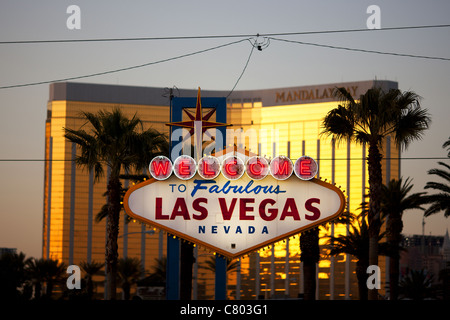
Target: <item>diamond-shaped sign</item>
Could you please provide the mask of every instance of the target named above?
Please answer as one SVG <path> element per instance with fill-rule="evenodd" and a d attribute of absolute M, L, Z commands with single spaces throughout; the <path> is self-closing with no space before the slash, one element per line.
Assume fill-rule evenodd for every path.
<path fill-rule="evenodd" d="M 204 179 L 197 173 L 191 180 L 181 180 L 173 175 L 165 180 L 151 179 L 130 188 L 124 197 L 124 206 L 127 214 L 138 220 L 164 230 L 179 237 L 208 248 L 229 258 L 235 258 L 336 218 L 344 211 L 345 199 L 341 189 L 317 179 L 305 181 L 294 175 L 285 180 L 278 180 L 269 175 L 261 180 L 252 180 L 246 174 L 236 180 L 228 180 L 221 174 L 213 180 Z"/>

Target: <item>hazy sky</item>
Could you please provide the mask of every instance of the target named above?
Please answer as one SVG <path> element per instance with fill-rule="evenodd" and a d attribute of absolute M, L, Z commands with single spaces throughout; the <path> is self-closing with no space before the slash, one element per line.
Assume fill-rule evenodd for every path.
<path fill-rule="evenodd" d="M 370 5 L 378 5 L 381 11 L 380 28 L 450 24 L 450 1 L 444 1 L 249 1 L 243 0 L 211 1 L 10 1 L 0 0 L 0 41 L 152 37 L 179 36 L 258 34 L 350 29 L 365 29 L 370 14 L 365 12 Z M 272 40 L 267 48 L 253 53 L 247 69 L 236 89 L 258 89 L 377 79 L 398 81 L 400 89 L 414 91 L 423 97 L 422 104 L 431 113 L 433 122 L 422 141 L 413 143 L 402 157 L 444 157 L 446 153 L 441 146 L 450 136 L 449 123 L 450 61 L 414 58 L 339 50 L 281 42 Z M 41 257 L 42 238 L 44 165 L 43 161 L 2 161 L 9 159 L 44 159 L 45 123 L 49 84 L 0 90 L 0 174 L 2 178 L 0 188 L 0 247 L 13 247 L 33 257 Z M 0 44 L 0 86 L 4 86 L 61 79 L 134 66 L 181 55 L 236 41 L 243 38 L 220 38 L 218 39 L 72 43 L 12 44 Z M 249 40 L 224 48 L 185 58 L 142 68 L 78 80 L 84 82 L 148 86 L 231 90 L 246 63 L 251 47 Z M 377 51 L 450 58 L 450 28 L 423 29 L 286 36 L 280 38 L 291 40 Z M 402 176 L 412 178 L 417 193 L 430 179 L 426 171 L 437 166 L 437 160 L 402 160 Z M 425 234 L 443 235 L 450 224 L 442 213 L 426 219 Z M 422 234 L 422 214 L 418 212 L 406 213 L 404 220 L 404 234 Z M 65 23 L 70 16 L 66 11 L 70 5 L 79 5 L 82 29 L 70 30 Z"/>

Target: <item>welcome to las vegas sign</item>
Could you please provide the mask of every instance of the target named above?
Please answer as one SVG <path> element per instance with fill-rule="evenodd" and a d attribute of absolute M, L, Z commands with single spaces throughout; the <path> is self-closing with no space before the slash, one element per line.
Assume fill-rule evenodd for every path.
<path fill-rule="evenodd" d="M 317 163 L 311 157 L 302 157 L 293 162 L 288 157 L 277 157 L 270 161 L 261 157 L 252 157 L 245 163 L 236 156 L 226 157 L 221 163 L 216 157 L 204 157 L 197 162 L 189 156 L 181 156 L 172 163 L 168 158 L 162 157 L 155 158 L 150 164 L 149 169 L 153 178 L 131 187 L 124 197 L 124 207 L 128 215 L 140 221 L 152 225 L 178 237 L 208 248 L 228 258 L 233 258 L 244 255 L 313 227 L 335 219 L 344 211 L 345 199 L 343 192 L 338 188 L 314 177 L 317 171 Z"/>

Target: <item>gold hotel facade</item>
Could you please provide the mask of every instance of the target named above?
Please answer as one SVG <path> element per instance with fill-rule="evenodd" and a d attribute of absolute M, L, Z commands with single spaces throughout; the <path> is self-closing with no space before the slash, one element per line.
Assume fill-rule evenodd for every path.
<path fill-rule="evenodd" d="M 77 149 L 63 137 L 63 127 L 77 129 L 84 125 L 84 120 L 79 116 L 81 111 L 95 112 L 120 107 L 126 116 L 138 115 L 146 128 L 151 127 L 168 135 L 170 116 L 170 94 L 180 97 L 196 97 L 197 90 L 94 84 L 65 82 L 51 84 L 47 109 L 45 154 L 46 160 L 44 186 L 43 231 L 43 257 L 57 259 L 68 265 L 94 261 L 104 262 L 106 234 L 105 221 L 96 221 L 96 215 L 104 204 L 107 175 L 94 183 L 93 176 L 84 168 L 75 166 L 74 159 Z M 367 151 L 364 146 L 343 142 L 337 144 L 328 137 L 320 136 L 322 120 L 329 110 L 337 106 L 338 102 L 331 93 L 335 87 L 346 87 L 356 99 L 374 85 L 385 89 L 398 88 L 398 83 L 390 81 L 360 81 L 353 82 L 258 90 L 234 91 L 227 99 L 227 122 L 233 125 L 228 141 L 248 150 L 270 158 L 276 155 L 287 155 L 293 160 L 305 154 L 316 159 L 319 166 L 318 176 L 341 187 L 347 198 L 347 210 L 356 213 L 367 191 L 368 177 L 366 161 Z M 227 273 L 227 299 L 281 298 L 299 298 L 303 291 L 302 265 L 300 259 L 299 235 L 277 243 L 269 249 L 253 253 L 237 260 L 236 268 Z M 355 272 L 356 260 L 351 255 L 343 254 L 332 258 L 326 246 L 327 236 L 347 233 L 348 226 L 330 223 L 320 228 L 321 257 L 317 266 L 316 299 L 358 299 L 357 281 Z M 144 270 L 143 277 L 152 272 L 157 260 L 165 258 L 167 238 L 164 232 L 135 221 L 127 222 L 124 213 L 120 219 L 119 238 L 119 258 L 128 257 L 138 258 Z M 214 299 L 214 273 L 206 267 L 206 262 L 214 255 L 209 250 L 195 247 L 196 262 L 194 266 L 193 299 Z M 383 143 L 383 183 L 400 176 L 400 152 L 388 137 Z M 379 293 L 384 294 L 388 275 L 385 271 L 389 259 L 380 256 L 380 265 L 382 272 L 382 287 Z M 202 89 L 202 97 L 225 97 L 229 92 Z M 240 140 L 231 136 L 238 131 L 244 132 L 244 138 Z M 101 283 L 97 289 L 98 297 L 102 299 L 103 287 Z M 250 132 L 257 132 L 257 140 L 250 138 Z M 204 113 L 208 111 L 208 105 L 202 105 Z M 125 180 L 123 184 L 126 188 L 130 182 Z"/>

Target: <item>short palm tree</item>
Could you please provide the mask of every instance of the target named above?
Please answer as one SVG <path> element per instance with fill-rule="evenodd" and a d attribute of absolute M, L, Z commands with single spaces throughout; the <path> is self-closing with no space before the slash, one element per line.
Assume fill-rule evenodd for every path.
<path fill-rule="evenodd" d="M 24 253 L 7 252 L 0 256 L 0 301 L 10 301 L 20 299 L 18 298 L 25 299 L 30 298 L 25 294 L 28 277 L 26 270 L 26 266 L 30 258 L 26 259 Z"/>
<path fill-rule="evenodd" d="M 122 258 L 118 260 L 118 276 L 123 292 L 123 300 L 130 300 L 130 294 L 131 286 L 138 281 L 141 276 L 143 272 L 141 265 L 141 261 L 136 258 L 125 257 L 127 258 Z"/>
<path fill-rule="evenodd" d="M 216 256 L 211 256 L 206 260 L 205 261 L 205 266 L 200 266 L 201 269 L 204 269 L 212 271 L 214 274 L 216 271 Z M 228 259 L 226 259 L 226 272 L 229 273 L 236 271 L 238 265 L 238 261 L 237 260 L 233 261 Z"/>
<path fill-rule="evenodd" d="M 433 296 L 431 287 L 433 279 L 433 275 L 428 274 L 423 270 L 418 271 L 414 270 L 411 270 L 408 276 L 403 279 L 400 283 L 400 292 L 403 297 L 414 300 L 424 300 L 425 298 L 429 298 Z"/>
<path fill-rule="evenodd" d="M 41 299 L 42 289 L 42 285 L 45 284 L 46 286 L 45 294 L 45 298 L 50 299 L 52 296 L 54 285 L 58 284 L 62 281 L 63 277 L 66 273 L 66 266 L 62 263 L 60 263 L 56 260 L 40 258 L 41 259 L 30 259 L 27 263 L 27 270 L 34 285 L 34 299 Z"/>
<path fill-rule="evenodd" d="M 120 212 L 122 208 L 121 201 L 121 193 L 122 185 L 120 179 L 121 170 L 129 172 L 133 169 L 140 173 L 146 168 L 154 156 L 162 154 L 168 154 L 168 144 L 165 136 L 154 129 L 145 130 L 142 121 L 135 115 L 129 120 L 119 108 L 112 111 L 100 111 L 96 114 L 82 111 L 81 116 L 86 120 L 86 124 L 78 129 L 64 128 L 66 139 L 77 145 L 80 151 L 76 158 L 77 165 L 85 167 L 90 171 L 94 171 L 97 181 L 104 173 L 104 164 L 108 167 L 110 173 L 107 188 L 107 237 L 105 255 L 106 264 L 107 292 L 106 296 L 108 300 L 116 298 L 116 285 L 118 250 L 117 240 L 118 236 Z"/>
<path fill-rule="evenodd" d="M 403 92 L 397 89 L 392 89 L 386 92 L 380 88 L 375 87 L 368 90 L 356 100 L 352 96 L 345 88 L 336 88 L 335 93 L 342 103 L 328 113 L 323 120 L 323 134 L 331 136 L 338 141 L 353 141 L 368 146 L 368 155 L 367 159 L 369 178 L 369 193 L 370 197 L 368 218 L 369 222 L 370 245 L 369 250 L 369 260 L 371 265 L 378 265 L 378 236 L 381 225 L 381 206 L 382 170 L 381 165 L 382 155 L 380 151 L 383 141 L 386 137 L 391 136 L 399 148 L 405 148 L 413 141 L 422 137 L 424 130 L 428 128 L 430 120 L 427 110 L 421 108 L 419 96 L 413 92 L 409 91 Z M 370 289 L 369 298 L 374 300 L 378 299 L 378 291 Z"/>
<path fill-rule="evenodd" d="M 94 284 L 93 277 L 96 275 L 100 274 L 101 269 L 104 267 L 104 263 L 97 262 L 93 261 L 88 263 L 83 261 L 80 264 L 81 269 L 83 270 L 85 274 L 86 286 L 86 290 L 88 297 L 88 299 L 92 299 L 94 294 Z"/>
<path fill-rule="evenodd" d="M 427 182 L 425 189 L 432 189 L 438 192 L 437 194 L 433 194 L 425 196 L 426 203 L 432 205 L 426 209 L 424 213 L 425 217 L 435 214 L 439 212 L 444 211 L 444 216 L 449 218 L 450 214 L 450 165 L 443 162 L 439 162 L 437 163 L 443 167 L 442 169 L 432 169 L 428 171 L 428 174 L 435 175 L 444 180 L 444 182 Z M 444 143 L 443 148 L 448 147 L 449 152 L 448 157 L 450 160 L 450 138 Z"/>
<path fill-rule="evenodd" d="M 357 218 L 351 214 L 352 220 L 356 221 L 349 225 L 349 231 L 347 235 L 331 236 L 328 242 L 330 249 L 330 255 L 338 255 L 344 253 L 353 255 L 357 259 L 356 266 L 356 274 L 358 283 L 359 299 L 362 300 L 367 300 L 368 292 L 366 283 L 367 279 L 367 269 L 369 265 L 369 259 L 368 250 L 369 246 L 368 223 L 365 215 L 361 215 Z"/>
<path fill-rule="evenodd" d="M 408 177 L 404 182 L 401 177 L 399 180 L 393 179 L 387 185 L 383 185 L 382 190 L 382 202 L 381 209 L 386 219 L 386 231 L 387 241 L 390 251 L 390 261 L 389 266 L 390 280 L 390 300 L 397 300 L 398 294 L 399 268 L 400 254 L 400 244 L 402 240 L 402 235 L 403 225 L 402 218 L 403 214 L 406 210 L 417 209 L 423 210 L 422 206 L 424 192 L 410 194 L 413 185 Z"/>
<path fill-rule="evenodd" d="M 162 257 L 161 259 L 156 258 L 154 259 L 156 263 L 156 264 L 151 267 L 152 273 L 157 279 L 162 281 L 166 281 L 167 260 L 167 258 L 166 257 Z"/>

